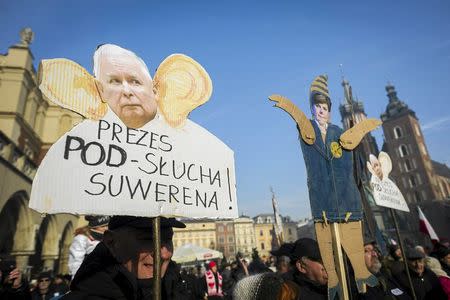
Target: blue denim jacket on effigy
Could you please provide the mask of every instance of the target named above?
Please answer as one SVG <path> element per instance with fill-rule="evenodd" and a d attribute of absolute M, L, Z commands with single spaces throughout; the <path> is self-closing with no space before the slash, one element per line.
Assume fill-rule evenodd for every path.
<path fill-rule="evenodd" d="M 335 142 L 339 143 L 339 138 L 343 132 L 337 125 L 328 124 L 324 145 L 320 130 L 315 120 L 311 122 L 315 131 L 316 139 L 313 145 L 308 145 L 300 138 L 301 146 L 307 171 L 309 194 L 312 216 L 315 221 L 324 221 L 324 213 L 328 221 L 335 222 L 344 221 L 349 212 L 351 213 L 348 219 L 354 221 L 362 219 L 362 211 L 360 194 L 356 185 L 353 173 L 353 153 L 342 148 L 342 156 L 339 158 L 334 157 L 330 149 L 331 142 Z"/>

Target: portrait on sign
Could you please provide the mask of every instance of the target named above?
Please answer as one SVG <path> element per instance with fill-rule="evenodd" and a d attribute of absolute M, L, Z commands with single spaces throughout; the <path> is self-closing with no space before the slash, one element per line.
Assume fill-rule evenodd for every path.
<path fill-rule="evenodd" d="M 388 154 L 382 151 L 377 158 L 374 154 L 370 154 L 367 164 L 367 168 L 372 175 L 370 180 L 373 190 L 374 200 L 377 205 L 409 212 L 409 209 L 405 200 L 401 192 L 394 182 L 388 177 L 392 169 L 392 162 Z"/>
<path fill-rule="evenodd" d="M 167 57 L 159 66 L 153 78 L 143 60 L 133 52 L 115 45 L 107 44 L 99 47 L 94 54 L 94 77 L 82 67 L 74 62 L 66 59 L 42 60 L 40 67 L 40 89 L 47 99 L 82 115 L 87 118 L 64 135 L 51 147 L 39 168 L 32 187 L 30 207 L 42 213 L 60 213 L 65 212 L 85 214 L 152 216 L 169 216 L 225 218 L 237 217 L 234 162 L 233 151 L 208 131 L 188 119 L 189 112 L 209 100 L 212 92 L 212 84 L 209 76 L 200 64 L 186 55 L 176 54 Z"/>

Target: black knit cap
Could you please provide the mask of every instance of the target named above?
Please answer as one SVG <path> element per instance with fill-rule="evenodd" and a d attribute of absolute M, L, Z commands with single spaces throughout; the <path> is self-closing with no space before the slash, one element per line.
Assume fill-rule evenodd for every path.
<path fill-rule="evenodd" d="M 278 257 L 283 256 L 290 256 L 291 252 L 294 248 L 294 243 L 283 243 L 280 247 L 279 249 L 270 251 L 270 253 L 274 256 Z"/>
<path fill-rule="evenodd" d="M 322 261 L 321 257 L 320 252 L 317 241 L 314 240 L 309 238 L 301 238 L 296 241 L 290 255 L 288 256 L 290 257 L 292 261 L 296 261 L 302 258 L 302 257 L 306 257 L 312 260 L 317 261 Z"/>
<path fill-rule="evenodd" d="M 88 215 L 86 216 L 85 217 L 86 221 L 88 221 L 88 226 L 91 228 L 108 225 L 109 219 L 110 221 L 110 216 L 104 216 L 100 215 L 98 216 Z"/>
<path fill-rule="evenodd" d="M 122 216 L 114 216 L 110 219 L 108 231 L 114 232 L 115 245 L 110 250 L 115 258 L 120 262 L 125 262 L 130 259 L 136 259 L 139 252 L 144 250 L 149 251 L 153 251 L 154 243 L 152 218 L 148 217 Z M 173 245 L 172 241 L 173 233 L 173 227 L 178 228 L 186 228 L 185 224 L 173 218 L 160 217 L 160 238 L 161 244 L 173 252 Z"/>

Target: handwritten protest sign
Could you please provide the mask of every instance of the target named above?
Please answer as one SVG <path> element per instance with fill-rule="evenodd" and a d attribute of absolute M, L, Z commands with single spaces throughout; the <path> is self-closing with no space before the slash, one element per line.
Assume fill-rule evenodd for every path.
<path fill-rule="evenodd" d="M 197 218 L 234 218 L 238 216 L 235 185 L 234 155 L 232 150 L 205 129 L 186 118 L 191 110 L 207 101 L 211 93 L 209 76 L 194 60 L 182 55 L 161 64 L 153 82 L 142 66 L 143 62 L 135 59 L 134 53 L 116 46 L 112 47 L 113 51 L 103 54 L 107 58 L 99 61 L 104 71 L 95 79 L 79 66 L 65 60 L 51 61 L 45 65 L 41 89 L 46 96 L 59 105 L 73 109 L 88 118 L 61 137 L 49 150 L 38 170 L 33 183 L 29 207 L 43 213 L 64 213 L 147 216 L 177 216 Z M 176 105 L 185 95 L 189 100 Z M 111 64 L 106 60 L 116 54 Z M 61 69 L 65 70 L 62 75 L 65 79 L 60 81 Z M 200 76 L 200 84 L 194 80 Z M 77 99 L 84 99 L 81 104 Z"/>
<path fill-rule="evenodd" d="M 373 188 L 373 193 L 375 201 L 377 205 L 391 208 L 408 212 L 410 211 L 405 200 L 401 192 L 394 182 L 388 178 L 389 174 L 392 169 L 392 163 L 388 154 L 381 151 L 378 158 L 371 154 L 370 157 L 370 162 L 367 162 L 367 167 L 372 175 L 371 180 L 371 184 Z"/>

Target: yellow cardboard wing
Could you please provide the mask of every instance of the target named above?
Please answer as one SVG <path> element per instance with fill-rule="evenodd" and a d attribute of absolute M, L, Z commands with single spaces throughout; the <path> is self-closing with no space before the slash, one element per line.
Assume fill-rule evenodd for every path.
<path fill-rule="evenodd" d="M 208 74 L 200 64 L 188 56 L 180 54 L 174 54 L 167 57 L 159 66 L 154 77 L 154 85 L 157 95 L 159 111 L 164 117 L 166 121 L 170 126 L 175 128 L 183 126 L 189 114 L 192 110 L 208 101 L 212 93 L 212 83 Z"/>
<path fill-rule="evenodd" d="M 345 131 L 340 137 L 339 141 L 342 147 L 347 150 L 352 150 L 358 146 L 364 136 L 369 132 L 375 129 L 382 124 L 382 121 L 377 119 L 372 118 L 370 119 L 366 119 Z"/>
<path fill-rule="evenodd" d="M 39 67 L 39 87 L 45 97 L 56 104 L 76 112 L 89 119 L 98 120 L 102 118 L 106 113 L 108 109 L 108 104 L 102 101 L 100 95 L 95 78 L 80 65 L 70 60 L 58 58 L 60 59 L 53 59 L 43 60 Z"/>
<path fill-rule="evenodd" d="M 271 95 L 268 99 L 277 103 L 274 106 L 282 109 L 288 113 L 294 120 L 297 124 L 300 129 L 300 133 L 302 138 L 304 142 L 310 145 L 314 144 L 315 138 L 315 134 L 314 129 L 310 121 L 302 111 L 291 101 L 287 98 L 280 95 Z"/>

